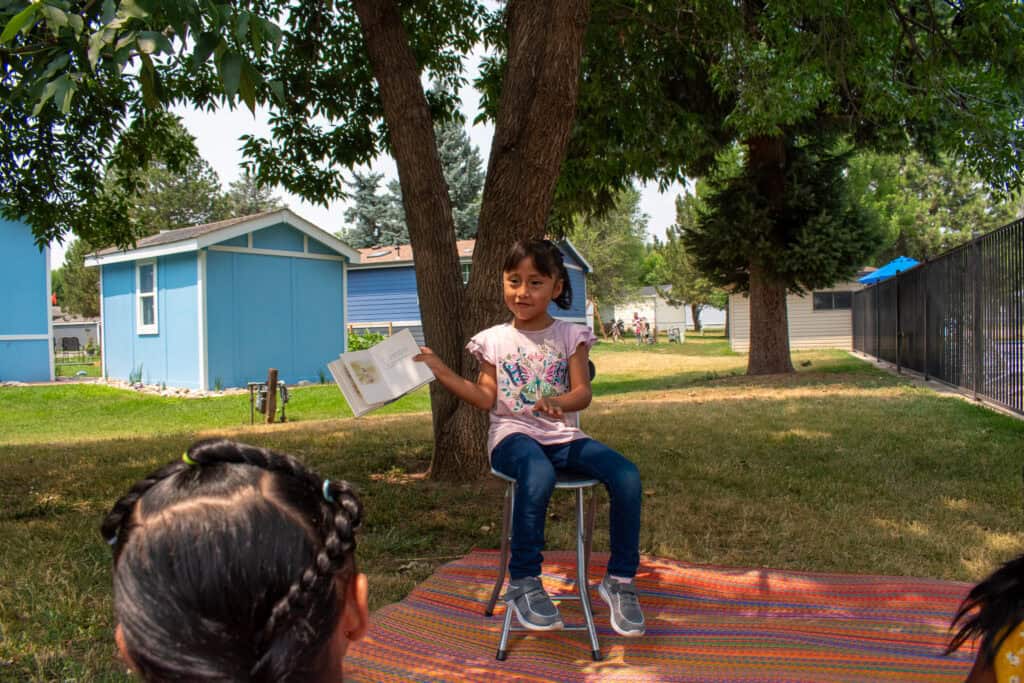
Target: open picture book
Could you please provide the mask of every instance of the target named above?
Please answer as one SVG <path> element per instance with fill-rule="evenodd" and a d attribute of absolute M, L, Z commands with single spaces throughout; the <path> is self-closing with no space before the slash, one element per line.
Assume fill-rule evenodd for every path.
<path fill-rule="evenodd" d="M 369 349 L 344 353 L 326 365 L 356 417 L 380 407 L 433 380 L 435 376 L 426 365 L 411 359 L 421 352 L 409 329 L 403 329 Z"/>

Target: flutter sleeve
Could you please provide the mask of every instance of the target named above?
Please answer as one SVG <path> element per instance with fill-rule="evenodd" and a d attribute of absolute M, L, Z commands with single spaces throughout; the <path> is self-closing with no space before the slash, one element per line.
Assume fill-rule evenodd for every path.
<path fill-rule="evenodd" d="M 479 361 L 483 361 L 496 366 L 492 329 L 487 329 L 478 333 L 471 338 L 466 345 L 466 350 L 475 358 Z"/>
<path fill-rule="evenodd" d="M 566 348 L 568 357 L 576 352 L 581 345 L 585 345 L 588 350 L 593 346 L 597 339 L 595 335 L 591 329 L 585 325 L 573 324 L 569 324 L 567 331 L 567 341 Z"/>

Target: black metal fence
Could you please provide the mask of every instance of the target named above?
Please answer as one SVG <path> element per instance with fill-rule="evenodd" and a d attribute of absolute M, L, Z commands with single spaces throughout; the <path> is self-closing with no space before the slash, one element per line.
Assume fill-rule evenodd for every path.
<path fill-rule="evenodd" d="M 1018 220 L 895 276 L 854 294 L 852 312 L 854 349 L 923 374 L 928 379 L 935 379 L 967 390 L 1019 413 L 1024 413 L 1024 220 Z"/>

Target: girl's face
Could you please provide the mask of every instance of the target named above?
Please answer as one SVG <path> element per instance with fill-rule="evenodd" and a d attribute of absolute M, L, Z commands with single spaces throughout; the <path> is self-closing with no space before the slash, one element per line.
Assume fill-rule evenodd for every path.
<path fill-rule="evenodd" d="M 504 301 L 514 317 L 514 325 L 521 329 L 542 329 L 550 324 L 552 319 L 547 311 L 549 303 L 561 293 L 563 285 L 561 279 L 546 275 L 537 270 L 532 258 L 528 257 L 521 260 L 513 269 L 503 272 L 503 287 Z"/>

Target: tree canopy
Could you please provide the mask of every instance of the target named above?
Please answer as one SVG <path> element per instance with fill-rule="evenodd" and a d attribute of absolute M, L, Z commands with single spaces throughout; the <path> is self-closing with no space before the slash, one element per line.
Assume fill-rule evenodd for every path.
<path fill-rule="evenodd" d="M 807 226 L 776 225 L 769 236 L 764 217 L 749 224 L 751 231 L 743 236 L 726 218 L 760 206 L 780 219 L 797 217 L 791 212 L 775 212 L 793 193 L 785 184 L 795 180 L 810 188 L 814 179 L 799 179 L 792 173 L 806 164 L 790 164 L 785 155 L 804 146 L 804 140 L 832 140 L 836 146 L 891 151 L 914 147 L 931 160 L 943 153 L 973 169 L 991 188 L 1008 193 L 1024 183 L 1016 152 L 1024 143 L 1024 61 L 1019 56 L 1024 37 L 1024 7 L 1018 3 L 947 3 L 941 0 L 905 0 L 863 4 L 765 3 L 758 0 L 699 4 L 656 1 L 630 4 L 596 1 L 584 58 L 579 115 L 558 196 L 565 205 L 607 206 L 612 191 L 636 176 L 666 185 L 684 178 L 721 175 L 722 152 L 738 145 L 748 167 L 742 195 L 737 185 L 718 225 L 733 228 L 720 243 L 730 257 L 715 264 L 717 281 L 735 280 L 750 291 L 752 312 L 750 372 L 790 371 L 784 291 L 801 289 L 819 277 L 797 272 L 791 264 L 801 258 L 822 264 L 810 251 L 826 243 L 793 241 Z M 821 274 L 840 274 L 861 264 L 822 268 Z M 828 258 L 859 253 L 832 249 Z"/>
<path fill-rule="evenodd" d="M 124 202 L 104 203 L 98 186 L 107 166 L 117 167 L 124 197 L 134 193 L 138 170 L 157 157 L 179 171 L 195 151 L 167 146 L 161 138 L 168 104 L 187 103 L 199 108 L 265 105 L 271 110 L 269 138 L 245 137 L 243 151 L 258 180 L 320 204 L 343 196 L 342 172 L 365 165 L 385 150 L 395 158 L 415 262 L 422 321 L 427 342 L 450 367 L 467 377 L 476 374 L 473 360 L 462 351 L 467 336 L 504 318 L 498 283 L 502 258 L 515 239 L 543 236 L 575 114 L 584 34 L 590 18 L 589 0 L 509 1 L 493 14 L 473 0 L 312 2 L 268 0 L 255 4 L 192 0 L 42 0 L 13 0 L 0 6 L 0 65 L 0 123 L 16 151 L 0 160 L 0 202 L 6 215 L 24 216 L 42 242 L 82 226 L 88 237 L 128 244 L 133 234 Z M 473 270 L 464 288 L 455 247 L 455 220 L 433 132 L 434 123 L 452 119 L 465 56 L 480 42 L 502 56 L 498 87 L 492 91 L 495 130 L 481 203 Z M 452 478 L 476 477 L 485 471 L 485 416 L 436 386 L 431 388 L 435 441 L 432 476 Z"/>
<path fill-rule="evenodd" d="M 1016 200 L 994 195 L 976 174 L 945 158 L 939 158 L 933 164 L 914 151 L 899 154 L 860 153 L 852 158 L 849 170 L 849 179 L 854 199 L 873 212 L 883 229 L 880 245 L 874 256 L 873 265 L 882 265 L 896 257 L 903 255 L 922 260 L 933 257 L 980 234 L 997 228 L 1017 218 L 1024 207 L 1019 196 Z"/>

